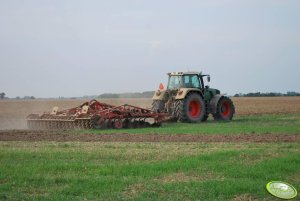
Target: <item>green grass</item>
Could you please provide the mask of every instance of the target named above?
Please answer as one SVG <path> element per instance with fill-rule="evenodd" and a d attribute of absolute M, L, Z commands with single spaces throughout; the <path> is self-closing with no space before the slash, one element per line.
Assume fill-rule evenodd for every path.
<path fill-rule="evenodd" d="M 272 143 L 268 144 L 256 143 L 161 143 L 71 142 L 0 142 L 0 200 L 256 200 L 277 200 L 266 192 L 265 185 L 271 180 L 281 180 L 292 184 L 300 192 L 300 143 Z M 82 133 L 129 133 L 146 134 L 150 133 L 167 134 L 215 134 L 224 135 L 247 134 L 300 134 L 300 114 L 250 116 L 236 117 L 232 122 L 218 122 L 210 121 L 199 124 L 165 123 L 161 128 L 106 130 L 70 131 L 75 134 Z"/>
<path fill-rule="evenodd" d="M 158 128 L 150 128 L 128 129 L 123 129 L 117 130 L 113 129 L 99 130 L 82 130 L 78 133 L 88 133 L 107 134 L 116 133 L 143 134 L 147 134 L 151 133 L 156 134 L 224 134 L 228 135 L 237 134 L 300 134 L 300 114 L 279 114 L 277 115 L 266 115 L 244 116 L 240 116 L 236 117 L 233 121 L 227 122 L 218 122 L 211 120 L 204 123 L 197 124 L 183 123 L 163 123 L 162 127 Z"/>
<path fill-rule="evenodd" d="M 256 198 L 260 200 L 274 200 L 274 198 L 266 192 L 265 187 L 266 183 L 271 180 L 282 180 L 291 183 L 300 191 L 300 143 L 283 144 L 285 143 L 269 144 L 231 143 L 119 143 L 51 142 L 0 142 L 0 200 L 232 200 L 236 198 L 247 200 Z"/>

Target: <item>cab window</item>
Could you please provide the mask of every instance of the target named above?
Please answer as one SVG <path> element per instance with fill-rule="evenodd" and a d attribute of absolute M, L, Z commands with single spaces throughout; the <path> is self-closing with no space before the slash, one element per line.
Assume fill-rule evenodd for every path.
<path fill-rule="evenodd" d="M 169 78 L 168 89 L 176 89 L 180 88 L 180 81 L 181 77 L 179 76 L 172 76 Z"/>
<path fill-rule="evenodd" d="M 197 75 L 185 75 L 183 80 L 184 82 L 184 86 L 187 88 L 200 88 L 200 84 L 199 79 Z"/>

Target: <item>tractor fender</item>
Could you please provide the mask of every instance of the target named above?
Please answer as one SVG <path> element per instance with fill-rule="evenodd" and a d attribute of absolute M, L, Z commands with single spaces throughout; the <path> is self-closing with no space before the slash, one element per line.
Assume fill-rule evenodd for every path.
<path fill-rule="evenodd" d="M 152 98 L 152 100 L 163 100 L 166 92 L 166 90 L 160 91 L 162 90 L 157 90 L 154 94 Z"/>
<path fill-rule="evenodd" d="M 224 96 L 220 94 L 216 94 L 210 101 L 208 105 L 208 108 L 209 112 L 213 114 L 216 113 L 217 107 L 217 105 L 219 101 L 219 100 Z"/>
<path fill-rule="evenodd" d="M 200 89 L 190 88 L 180 88 L 177 93 L 175 99 L 178 100 L 183 99 L 191 92 L 195 92 L 200 94 L 203 99 L 203 95 Z"/>

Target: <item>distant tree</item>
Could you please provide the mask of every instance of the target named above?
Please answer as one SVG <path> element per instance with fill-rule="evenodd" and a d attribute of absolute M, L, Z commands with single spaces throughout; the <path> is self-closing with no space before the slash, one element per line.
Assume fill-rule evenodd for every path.
<path fill-rule="evenodd" d="M 102 94 L 97 97 L 101 98 L 119 98 L 119 95 L 118 94 L 106 93 L 104 94 Z"/>
<path fill-rule="evenodd" d="M 0 94 L 0 99 L 4 99 L 6 94 L 3 92 L 1 93 Z"/>
<path fill-rule="evenodd" d="M 152 98 L 154 93 L 156 92 L 154 91 L 147 91 L 142 93 L 142 98 Z"/>
<path fill-rule="evenodd" d="M 98 96 L 98 98 L 151 98 L 153 96 L 154 92 L 155 91 L 148 91 L 144 92 L 140 93 L 141 92 L 125 93 L 114 94 L 112 93 L 105 93 Z"/>
<path fill-rule="evenodd" d="M 33 96 L 24 96 L 23 99 L 35 99 L 35 97 Z"/>
<path fill-rule="evenodd" d="M 20 99 L 20 96 L 17 96 L 16 99 Z"/>
<path fill-rule="evenodd" d="M 284 94 L 282 93 L 272 92 L 264 93 L 258 92 L 254 92 L 256 93 L 249 93 L 245 94 L 239 93 L 240 94 L 235 94 L 234 97 L 272 97 L 289 96 L 300 96 L 300 93 L 296 92 L 288 92 Z"/>
<path fill-rule="evenodd" d="M 300 93 L 291 91 L 289 92 L 287 92 L 286 96 L 300 96 Z"/>

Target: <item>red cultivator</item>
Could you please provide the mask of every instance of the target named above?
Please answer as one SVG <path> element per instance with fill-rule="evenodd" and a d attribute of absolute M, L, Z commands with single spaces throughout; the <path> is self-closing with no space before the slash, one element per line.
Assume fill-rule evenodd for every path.
<path fill-rule="evenodd" d="M 80 106 L 65 110 L 59 112 L 57 107 L 54 107 L 51 113 L 45 113 L 42 115 L 34 114 L 30 114 L 27 118 L 28 129 L 50 129 L 48 130 L 57 129 L 90 129 L 113 128 L 136 128 L 154 126 L 160 126 L 162 122 L 167 115 L 163 113 L 158 113 L 151 110 L 125 104 L 124 105 L 116 106 L 104 103 L 99 102 L 95 100 L 91 100 L 90 102 L 86 102 Z"/>

